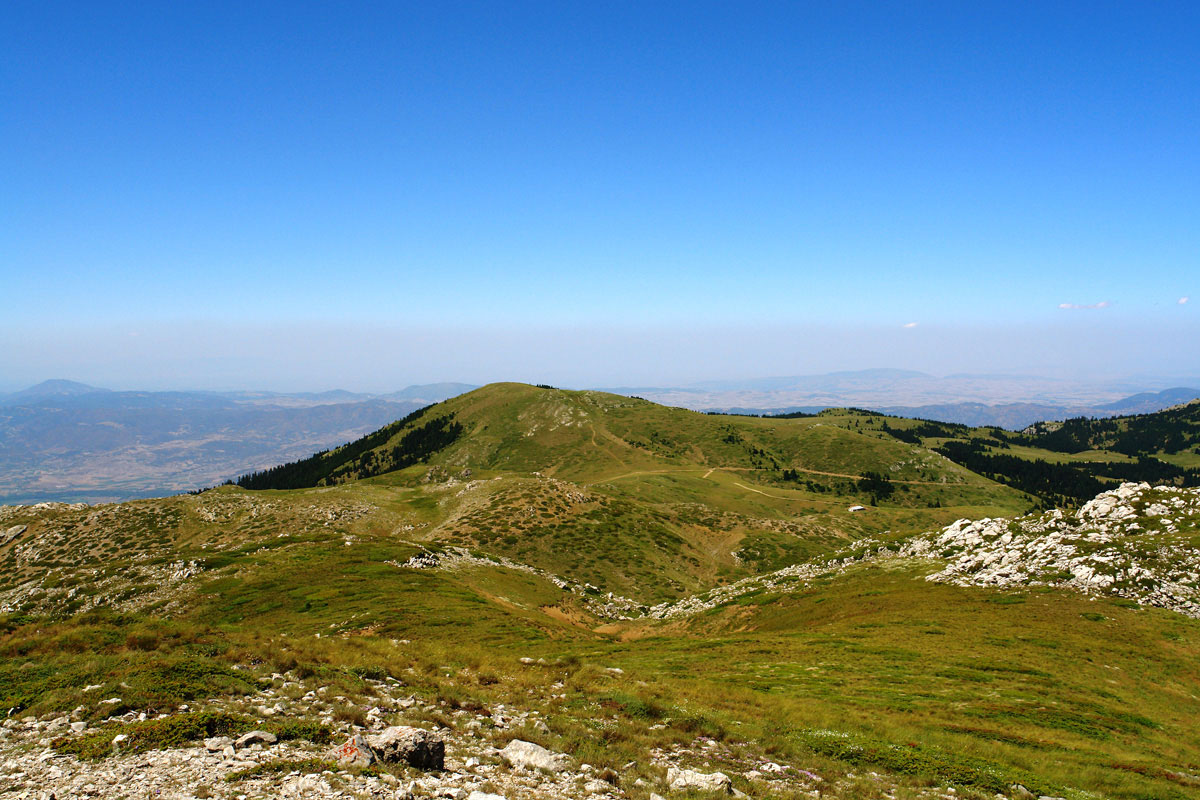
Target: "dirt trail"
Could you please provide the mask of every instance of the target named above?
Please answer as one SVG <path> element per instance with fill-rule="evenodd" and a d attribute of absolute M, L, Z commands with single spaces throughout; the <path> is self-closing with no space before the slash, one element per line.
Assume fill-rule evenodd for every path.
<path fill-rule="evenodd" d="M 599 481 L 596 483 L 610 482 L 641 475 L 701 472 L 702 468 L 682 468 L 655 470 L 642 470 L 626 473 Z M 856 480 L 862 480 L 864 476 L 852 474 L 822 471 L 798 467 L 788 467 L 797 472 L 833 477 L 838 477 Z M 888 478 L 891 483 L 911 485 L 964 485 L 960 483 L 953 484 L 942 481 L 933 481 L 892 479 Z M 771 471 L 759 468 L 729 467 L 714 468 L 708 470 L 701 476 L 705 479 L 718 469 L 727 472 L 748 472 Z"/>
<path fill-rule="evenodd" d="M 793 498 L 781 497 L 777 495 L 773 495 L 755 488 L 750 487 L 735 481 L 734 484 L 748 491 L 754 492 L 762 495 L 779 499 L 791 499 Z"/>
<path fill-rule="evenodd" d="M 795 471 L 826 476 L 847 478 L 860 481 L 865 476 L 850 474 L 821 471 L 797 467 L 788 467 Z M 889 482 L 893 483 L 913 485 L 965 485 L 961 483 L 949 483 L 942 481 L 909 480 L 888 478 Z M 743 471 L 748 472 L 771 471 L 759 468 L 728 467 L 723 469 L 730 471 Z"/>

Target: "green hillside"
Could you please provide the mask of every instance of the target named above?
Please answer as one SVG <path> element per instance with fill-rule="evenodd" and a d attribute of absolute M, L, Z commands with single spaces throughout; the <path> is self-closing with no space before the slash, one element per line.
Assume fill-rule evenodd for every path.
<path fill-rule="evenodd" d="M 996 798 L 1188 798 L 1200 790 L 1200 621 L 1189 615 L 1200 562 L 1200 495 L 1184 490 L 1128 490 L 1133 500 L 1088 506 L 1097 516 L 1050 556 L 1038 516 L 1021 516 L 1047 500 L 972 472 L 937 452 L 949 443 L 987 439 L 986 449 L 1034 463 L 1052 451 L 969 429 L 844 410 L 791 419 L 708 415 L 608 394 L 500 383 L 439 403 L 352 444 L 244 481 L 290 488 L 226 486 L 192 495 L 105 506 L 0 507 L 0 581 L 0 706 L 49 721 L 70 714 L 90 727 L 43 737 L 67 766 L 75 753 L 110 763 L 113 735 L 127 730 L 169 749 L 220 731 L 267 725 L 301 754 L 184 797 L 284 796 L 283 782 L 311 772 L 357 796 L 369 796 L 383 774 L 402 782 L 422 777 L 406 768 L 344 768 L 329 761 L 326 742 L 369 727 L 372 707 L 391 721 L 438 727 L 452 746 L 497 766 L 480 785 L 513 800 L 533 792 L 495 758 L 511 737 L 537 742 L 601 773 L 616 798 L 688 797 L 667 787 L 667 763 L 730 773 L 735 788 L 754 798 Z M 958 519 L 999 518 L 980 540 L 995 550 L 999 531 L 1024 531 L 1022 558 L 1038 556 L 1038 581 L 989 584 L 1005 573 L 998 559 L 976 574 L 970 552 L 937 544 L 937 533 Z M 1085 558 L 1135 576 L 1092 591 L 1076 561 Z M 592 797 L 582 772 L 575 788 L 555 784 L 553 797 Z M 971 578 L 940 580 L 949 563 Z M 4 772 L 0 790 L 28 785 Z M 1157 608 L 1160 586 L 1178 602 Z M 1149 583 L 1145 567 L 1173 571 Z M 751 765 L 791 765 L 776 775 Z"/>
<path fill-rule="evenodd" d="M 1154 413 L 1101 419 L 1077 418 L 1059 422 L 1040 422 L 1017 434 L 996 427 L 972 428 L 963 425 L 904 419 L 882 420 L 879 427 L 899 440 L 928 447 L 977 473 L 1041 498 L 1045 506 L 1078 504 L 1123 481 L 1138 481 L 1177 486 L 1200 486 L 1200 401 Z"/>
<path fill-rule="evenodd" d="M 242 486 L 293 488 L 297 475 L 306 475 L 308 486 L 332 486 L 360 479 L 401 492 L 452 478 L 467 485 L 438 502 L 444 513 L 423 539 L 430 543 L 482 548 L 649 604 L 764 569 L 831 552 L 862 535 L 887 530 L 919 531 L 966 515 L 995 515 L 1025 510 L 1032 499 L 976 475 L 927 450 L 878 434 L 871 416 L 852 411 L 796 420 L 702 414 L 605 393 L 561 390 L 517 384 L 494 384 L 430 407 L 347 446 L 244 479 Z M 859 504 L 871 506 L 870 514 L 849 513 L 848 508 Z"/>

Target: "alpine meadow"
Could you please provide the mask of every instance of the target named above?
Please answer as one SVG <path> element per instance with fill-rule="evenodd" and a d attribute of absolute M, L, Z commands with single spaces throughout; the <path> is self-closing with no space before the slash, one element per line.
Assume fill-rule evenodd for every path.
<path fill-rule="evenodd" d="M 954 2 L 403 0 L 326 3 L 13 0 L 0 6 L 0 764 L 0 800 L 1194 800 L 1200 795 L 1200 3 Z"/>

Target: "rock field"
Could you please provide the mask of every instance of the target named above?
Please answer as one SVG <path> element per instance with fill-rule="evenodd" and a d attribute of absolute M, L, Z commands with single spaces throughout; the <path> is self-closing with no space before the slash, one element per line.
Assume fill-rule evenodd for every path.
<path fill-rule="evenodd" d="M 503 706 L 472 712 L 448 709 L 444 703 L 416 699 L 397 681 L 377 682 L 375 704 L 365 711 L 364 724 L 338 724 L 328 710 L 337 699 L 324 687 L 313 688 L 291 675 L 274 674 L 272 685 L 253 698 L 214 698 L 178 713 L 217 712 L 247 714 L 268 723 L 316 717 L 335 731 L 332 745 L 299 740 L 281 741 L 263 730 L 139 752 L 127 752 L 122 745 L 130 738 L 118 733 L 144 722 L 146 715 L 124 714 L 93 726 L 81 719 L 84 709 L 56 717 L 10 717 L 0 724 L 0 796 L 17 800 L 63 800 L 70 798 L 159 798 L 163 800 L 279 798 L 446 798 L 453 800 L 604 800 L 664 797 L 701 789 L 705 796 L 746 796 L 734 786 L 733 777 L 760 796 L 835 797 L 845 788 L 869 786 L 882 798 L 895 796 L 897 784 L 876 773 L 824 777 L 801 766 L 776 763 L 749 744 L 698 737 L 689 745 L 648 751 L 644 764 L 630 762 L 624 771 L 602 770 L 519 737 L 547 730 L 539 712 Z M 113 740 L 108 756 L 92 761 L 59 752 L 63 743 L 99 732 Z M 909 790 L 907 797 L 954 800 L 956 794 L 946 786 Z"/>
<path fill-rule="evenodd" d="M 958 520 L 938 533 L 923 535 L 902 548 L 901 555 L 945 559 L 946 566 L 926 579 L 963 585 L 1008 588 L 1024 586 L 1058 586 L 1093 595 L 1107 594 L 1200 618 L 1200 553 L 1196 536 L 1200 517 L 1200 490 L 1126 483 L 1089 501 L 1071 516 L 1059 510 L 1013 519 Z"/>

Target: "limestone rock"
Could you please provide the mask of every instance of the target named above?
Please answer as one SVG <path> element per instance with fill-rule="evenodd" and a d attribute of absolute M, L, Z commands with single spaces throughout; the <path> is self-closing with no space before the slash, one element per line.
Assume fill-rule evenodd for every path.
<path fill-rule="evenodd" d="M 277 739 L 276 735 L 266 731 L 256 730 L 247 733 L 238 738 L 234 743 L 234 748 L 240 750 L 255 744 L 269 745 L 277 743 Z"/>
<path fill-rule="evenodd" d="M 405 763 L 413 767 L 425 770 L 440 770 L 444 769 L 445 744 L 441 737 L 424 729 L 406 726 L 393 726 L 368 739 L 369 745 L 381 761 L 392 763 Z"/>
<path fill-rule="evenodd" d="M 677 791 L 696 790 L 732 794 L 732 785 L 731 780 L 728 776 L 721 772 L 710 773 L 706 774 L 691 770 L 672 767 L 668 772 L 667 779 L 670 790 Z"/>
<path fill-rule="evenodd" d="M 559 772 L 565 769 L 568 758 L 562 754 L 556 754 L 537 744 L 517 739 L 513 739 L 500 752 L 501 757 L 514 767 L 522 767 L 545 770 L 552 772 Z"/>
<path fill-rule="evenodd" d="M 0 532 L 0 546 L 4 545 L 15 539 L 27 530 L 27 526 L 22 524 L 10 527 Z"/>
<path fill-rule="evenodd" d="M 340 764 L 348 766 L 357 766 L 366 767 L 376 762 L 376 757 L 370 745 L 364 736 L 360 734 L 354 734 L 347 742 L 339 746 L 332 751 L 331 756 Z"/>

